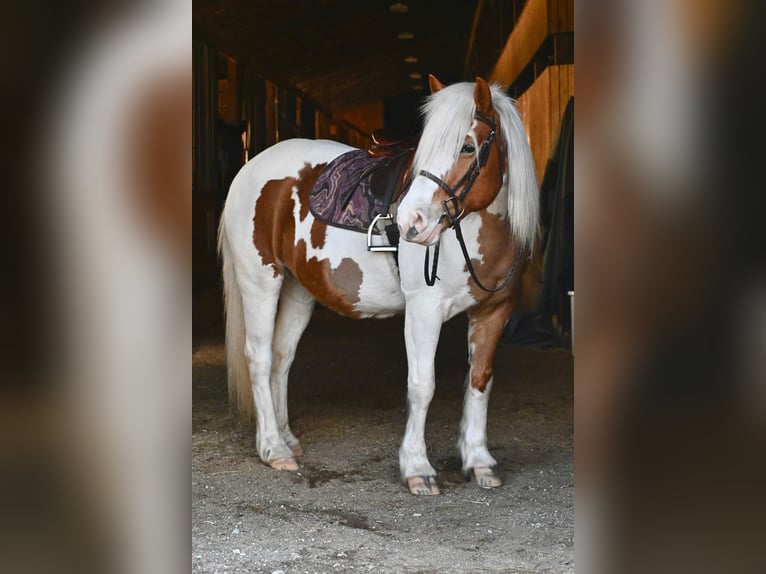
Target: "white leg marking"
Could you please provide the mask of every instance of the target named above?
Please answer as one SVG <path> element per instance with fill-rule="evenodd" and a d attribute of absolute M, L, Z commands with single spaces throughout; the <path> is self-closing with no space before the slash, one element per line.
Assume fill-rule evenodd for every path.
<path fill-rule="evenodd" d="M 293 434 L 289 426 L 288 407 L 288 381 L 289 371 L 293 362 L 298 343 L 311 317 L 316 302 L 294 277 L 288 275 L 285 279 L 280 296 L 273 345 L 273 359 L 270 382 L 276 420 L 280 435 L 296 456 L 301 456 L 303 452 L 298 440 Z"/>
<path fill-rule="evenodd" d="M 489 396 L 493 382 L 491 377 L 483 393 L 470 386 L 470 373 L 467 379 L 463 413 L 458 444 L 463 463 L 463 471 L 468 471 L 475 468 L 486 468 L 495 466 L 496 462 L 487 449 L 486 425 Z"/>
<path fill-rule="evenodd" d="M 409 413 L 405 433 L 399 453 L 401 473 L 404 478 L 431 476 L 436 474 L 427 457 L 424 433 L 427 413 L 434 391 L 435 382 L 434 371 L 434 359 L 442 322 L 442 314 L 439 301 L 428 297 L 420 297 L 407 303 L 405 318 L 405 337 L 408 359 L 408 399 Z"/>

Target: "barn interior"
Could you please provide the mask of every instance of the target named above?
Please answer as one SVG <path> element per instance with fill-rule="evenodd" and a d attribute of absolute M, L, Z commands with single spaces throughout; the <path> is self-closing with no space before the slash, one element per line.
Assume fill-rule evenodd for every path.
<path fill-rule="evenodd" d="M 448 3 L 431 0 L 285 0 L 195 0 L 193 10 L 193 391 L 193 569 L 200 572 L 239 567 L 251 571 L 471 571 L 501 566 L 517 571 L 564 572 L 573 570 L 573 397 L 572 318 L 568 292 L 573 289 L 572 113 L 574 94 L 574 0 L 482 0 Z M 401 318 L 360 322 L 339 318 L 319 307 L 301 343 L 290 381 L 291 420 L 308 452 L 301 474 L 282 476 L 257 461 L 250 429 L 227 411 L 219 264 L 216 255 L 217 224 L 230 182 L 243 163 L 267 147 L 291 137 L 327 138 L 365 149 L 374 129 L 415 136 L 421 128 L 419 108 L 428 92 L 429 73 L 447 84 L 483 77 L 502 86 L 515 100 L 527 130 L 541 191 L 543 241 L 531 267 L 526 312 L 515 315 L 498 352 L 495 389 L 490 406 L 490 446 L 498 459 L 506 486 L 490 493 L 463 481 L 454 447 L 466 366 L 465 319 L 457 318 L 445 325 L 437 357 L 437 394 L 429 413 L 428 440 L 446 487 L 440 505 L 412 498 L 398 480 L 396 450 L 406 419 L 406 367 Z"/>
<path fill-rule="evenodd" d="M 428 91 L 428 74 L 433 74 L 445 84 L 483 77 L 500 84 L 516 99 L 528 133 L 540 183 L 560 133 L 567 104 L 574 95 L 574 21 L 572 1 L 483 0 L 445 4 L 434 0 L 407 2 L 335 0 L 296 2 L 199 0 L 193 4 L 193 233 L 195 308 L 195 326 L 203 328 L 217 321 L 218 311 L 204 304 L 218 287 L 215 248 L 217 222 L 231 179 L 245 161 L 272 144 L 291 137 L 328 138 L 363 148 L 371 143 L 370 133 L 379 127 L 400 135 L 416 134 L 421 127 L 419 108 Z M 556 304 L 569 332 L 568 300 Z"/>

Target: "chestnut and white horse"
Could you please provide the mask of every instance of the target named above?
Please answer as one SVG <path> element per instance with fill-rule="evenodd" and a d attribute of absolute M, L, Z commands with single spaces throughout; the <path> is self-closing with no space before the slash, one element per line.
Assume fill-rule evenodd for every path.
<path fill-rule="evenodd" d="M 435 385 L 434 359 L 442 324 L 460 312 L 468 312 L 469 369 L 458 444 L 464 469 L 483 487 L 500 486 L 495 460 L 487 449 L 486 422 L 496 346 L 518 298 L 521 276 L 532 249 L 538 226 L 538 187 L 525 129 L 511 98 L 479 77 L 475 83 L 460 83 L 446 87 L 430 76 L 431 93 L 423 108 L 425 123 L 411 166 L 409 187 L 398 203 L 396 222 L 402 235 L 397 264 L 390 254 L 369 252 L 363 234 L 321 223 L 308 209 L 308 193 L 325 164 L 353 148 L 333 141 L 297 139 L 283 141 L 263 151 L 244 166 L 233 181 L 221 220 L 219 236 L 226 306 L 226 342 L 229 392 L 233 404 L 245 416 L 257 415 L 256 447 L 261 460 L 279 470 L 297 470 L 302 448 L 290 428 L 287 407 L 287 377 L 299 341 L 317 301 L 343 315 L 359 318 L 381 318 L 404 312 L 408 373 L 408 421 L 399 453 L 400 471 L 412 494 L 439 494 L 434 469 L 427 457 L 424 428 Z"/>

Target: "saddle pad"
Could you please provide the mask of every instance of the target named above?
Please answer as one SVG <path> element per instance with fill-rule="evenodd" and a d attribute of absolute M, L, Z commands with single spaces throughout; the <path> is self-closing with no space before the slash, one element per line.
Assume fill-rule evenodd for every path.
<path fill-rule="evenodd" d="M 370 157 L 366 150 L 353 150 L 339 156 L 327 165 L 318 177 L 309 194 L 309 208 L 314 217 L 329 225 L 366 233 L 369 226 L 376 215 L 386 213 L 404 165 L 400 157 Z"/>

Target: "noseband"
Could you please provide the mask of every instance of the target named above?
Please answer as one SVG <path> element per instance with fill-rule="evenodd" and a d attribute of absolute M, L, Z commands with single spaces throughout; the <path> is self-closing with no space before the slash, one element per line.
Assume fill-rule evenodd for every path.
<path fill-rule="evenodd" d="M 492 119 L 476 111 L 473 118 L 488 125 L 490 129 L 490 133 L 482 143 L 478 153 L 478 157 L 474 159 L 465 173 L 454 187 L 450 187 L 445 181 L 427 170 L 420 170 L 419 175 L 425 177 L 435 183 L 448 194 L 448 198 L 441 203 L 444 212 L 439 221 L 440 225 L 446 217 L 449 221 L 449 227 L 454 229 L 470 275 L 479 288 L 487 292 L 496 292 L 502 290 L 509 284 L 518 265 L 522 249 L 518 249 L 508 275 L 502 283 L 494 288 L 486 288 L 479 280 L 476 274 L 465 244 L 460 224 L 465 212 L 465 198 L 471 189 L 482 168 L 486 165 L 490 154 L 492 144 L 496 139 L 496 124 Z M 426 248 L 424 267 L 424 273 L 426 284 L 431 287 L 435 284 L 439 253 L 439 242 L 435 244 L 433 265 L 429 275 L 430 248 Z M 502 163 L 501 172 L 504 168 L 503 153 L 499 153 Z M 462 192 L 458 195 L 458 191 L 462 186 Z M 450 208 L 454 209 L 454 215 Z"/>

